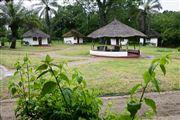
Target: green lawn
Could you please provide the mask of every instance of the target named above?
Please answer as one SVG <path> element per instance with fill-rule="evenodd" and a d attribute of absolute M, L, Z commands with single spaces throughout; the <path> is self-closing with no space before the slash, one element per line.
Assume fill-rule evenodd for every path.
<path fill-rule="evenodd" d="M 147 69 L 150 64 L 151 60 L 143 59 L 117 59 L 113 60 L 107 60 L 99 61 L 95 63 L 90 63 L 85 65 L 81 65 L 77 67 L 82 73 L 87 81 L 88 85 L 92 88 L 96 88 L 97 89 L 104 95 L 127 93 L 129 89 L 133 86 L 138 83 L 141 83 L 143 79 L 143 72 Z M 180 89 L 180 78 L 179 80 L 180 74 L 180 61 L 178 60 L 172 60 L 172 61 L 167 67 L 167 74 L 165 77 L 160 71 L 160 70 L 157 71 L 161 84 L 161 90 L 165 91 L 166 90 L 175 90 Z M 150 89 L 151 91 L 154 89 Z"/>
<path fill-rule="evenodd" d="M 97 89 L 104 95 L 127 93 L 130 88 L 137 83 L 142 82 L 142 74 L 148 67 L 150 65 L 151 59 L 146 58 L 130 59 L 113 59 L 108 58 L 106 59 L 100 60 L 89 63 L 75 66 L 80 70 L 84 77 L 87 81 L 89 87 Z M 43 47 L 21 46 L 18 41 L 17 49 L 9 49 L 8 47 L 4 48 L 0 48 L 0 63 L 10 69 L 14 68 L 14 64 L 18 59 L 21 60 L 27 54 L 31 59 L 33 65 L 38 65 L 42 59 L 47 54 L 51 55 L 55 62 L 59 62 L 66 61 L 68 62 L 73 61 L 82 61 L 91 58 L 89 54 L 89 49 L 90 51 L 91 46 L 90 44 L 80 45 L 66 45 L 60 42 L 55 42 L 49 47 Z M 170 90 L 180 90 L 180 52 L 176 49 L 163 48 L 149 47 L 141 47 L 141 53 L 144 55 L 142 56 L 160 57 L 167 54 L 171 54 L 172 58 L 172 62 L 167 66 L 167 75 L 163 76 L 158 69 L 158 76 L 160 80 L 161 84 L 161 88 L 163 91 Z M 7 82 L 9 78 L 6 78 L 5 82 L 0 82 L 4 84 L 0 86 L 1 90 L 7 91 Z M 75 67 L 69 67 L 70 71 Z M 4 93 L 8 92 L 2 92 L 4 97 Z M 148 90 L 153 90 L 152 88 Z"/>
<path fill-rule="evenodd" d="M 23 57 L 27 54 L 31 59 L 33 65 L 35 65 L 39 64 L 44 57 L 48 54 L 52 56 L 53 57 L 55 62 L 57 63 L 67 61 L 65 62 L 77 61 L 87 59 L 85 58 L 78 58 L 64 57 L 62 56 L 67 54 L 61 54 L 60 55 L 61 51 L 66 51 L 66 49 L 70 49 L 74 47 L 71 45 L 62 44 L 62 42 L 55 42 L 50 46 L 35 47 L 31 46 L 21 46 L 19 41 L 18 43 L 17 41 L 17 48 L 15 49 L 9 49 L 9 47 L 1 48 L 0 51 L 0 64 L 4 65 L 5 66 L 10 69 L 13 69 L 15 64 L 17 60 L 22 60 Z M 72 51 L 71 49 L 70 53 Z"/>

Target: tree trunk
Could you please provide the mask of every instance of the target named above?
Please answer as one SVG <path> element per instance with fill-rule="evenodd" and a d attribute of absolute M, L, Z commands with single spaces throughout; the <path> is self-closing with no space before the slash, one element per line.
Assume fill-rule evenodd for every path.
<path fill-rule="evenodd" d="M 10 48 L 15 49 L 16 47 L 16 37 L 13 37 L 12 40 Z"/>
<path fill-rule="evenodd" d="M 144 23 L 143 21 L 144 25 L 142 26 L 144 27 L 144 31 L 143 29 L 144 34 L 147 34 L 147 14 L 148 13 L 144 12 L 143 19 Z M 143 46 L 147 45 L 146 44 L 146 38 L 144 38 L 143 42 Z"/>
<path fill-rule="evenodd" d="M 45 20 L 46 18 L 46 23 L 48 30 L 48 34 L 51 35 L 51 28 L 50 24 L 49 11 L 50 10 L 49 6 L 46 6 L 46 14 L 45 18 L 46 16 Z M 49 38 L 48 43 L 51 43 L 51 38 Z"/>
<path fill-rule="evenodd" d="M 10 26 L 12 33 L 11 45 L 10 48 L 15 49 L 16 47 L 16 37 L 18 36 L 17 32 L 18 28 L 16 25 L 12 25 Z"/>

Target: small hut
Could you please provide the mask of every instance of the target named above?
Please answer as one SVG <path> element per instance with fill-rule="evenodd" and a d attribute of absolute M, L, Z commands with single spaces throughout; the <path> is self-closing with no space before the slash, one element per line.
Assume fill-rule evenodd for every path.
<path fill-rule="evenodd" d="M 120 22 L 120 21 L 115 20 L 113 21 L 107 25 L 95 31 L 88 35 L 89 38 L 93 38 L 95 40 L 99 40 L 103 41 L 104 45 L 98 46 L 96 50 L 94 47 L 94 43 L 92 49 L 91 51 L 90 49 L 90 54 L 93 55 L 97 56 L 114 57 L 129 57 L 133 56 L 134 57 L 138 57 L 140 54 L 140 50 L 136 50 L 134 46 L 134 50 L 128 49 L 128 40 L 133 38 L 137 40 L 138 38 L 142 38 L 146 37 L 146 35 L 139 31 Z M 127 42 L 127 46 L 126 49 L 123 49 L 122 46 L 122 42 L 123 42 L 125 41 Z M 110 41 L 110 45 L 108 47 L 107 43 L 109 43 Z"/>
<path fill-rule="evenodd" d="M 25 43 L 26 44 L 34 46 L 44 46 L 48 45 L 48 40 L 50 37 L 51 36 L 47 34 L 39 30 L 39 29 L 34 28 L 30 30 L 23 34 L 23 40 Z"/>
<path fill-rule="evenodd" d="M 160 33 L 157 32 L 153 30 L 149 30 L 149 32 L 148 30 L 146 36 L 147 34 L 147 38 L 145 40 L 146 44 L 148 44 L 153 45 L 157 47 L 158 45 L 158 38 L 160 37 Z M 141 42 L 143 44 L 144 41 L 142 37 L 140 40 L 140 44 Z"/>
<path fill-rule="evenodd" d="M 82 44 L 84 41 L 85 36 L 79 32 L 75 30 L 72 30 L 68 32 L 63 35 L 64 39 L 64 43 L 67 44 Z"/>

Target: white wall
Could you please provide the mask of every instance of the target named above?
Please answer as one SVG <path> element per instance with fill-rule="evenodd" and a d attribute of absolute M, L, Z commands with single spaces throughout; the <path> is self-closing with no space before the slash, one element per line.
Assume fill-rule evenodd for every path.
<path fill-rule="evenodd" d="M 126 45 L 128 43 L 128 39 L 125 39 L 121 40 L 121 45 Z M 116 39 L 111 39 L 111 45 L 118 45 L 116 43 Z M 119 46 L 120 44 L 120 39 L 119 41 Z"/>
<path fill-rule="evenodd" d="M 155 45 L 157 48 L 158 44 L 158 38 L 151 38 L 150 41 L 150 43 Z"/>
<path fill-rule="evenodd" d="M 146 39 L 146 43 L 149 44 L 151 44 L 157 47 L 158 45 L 158 38 L 149 38 L 151 39 Z M 143 44 L 144 43 L 144 39 L 142 38 L 140 38 L 140 43 Z"/>
<path fill-rule="evenodd" d="M 74 37 L 65 37 L 64 39 L 64 43 L 67 44 L 77 44 L 78 43 L 77 38 L 75 40 Z M 82 44 L 83 42 L 83 38 L 79 38 L 79 43 Z"/>
<path fill-rule="evenodd" d="M 34 41 L 33 42 L 33 38 L 23 38 L 23 41 L 29 42 L 29 45 L 39 45 L 39 41 L 38 40 Z M 48 45 L 48 39 L 46 38 L 42 38 L 42 45 Z"/>
<path fill-rule="evenodd" d="M 126 51 L 122 51 L 116 52 L 112 51 L 114 52 L 108 51 L 96 51 L 90 50 L 90 54 L 92 55 L 99 56 L 112 57 L 124 57 L 128 56 L 128 52 Z"/>

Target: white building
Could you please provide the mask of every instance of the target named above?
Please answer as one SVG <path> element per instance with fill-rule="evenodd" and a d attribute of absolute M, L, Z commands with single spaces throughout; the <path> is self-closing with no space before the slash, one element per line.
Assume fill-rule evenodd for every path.
<path fill-rule="evenodd" d="M 147 35 L 147 38 L 145 40 L 146 44 L 151 45 L 153 45 L 157 47 L 158 45 L 158 39 L 160 35 L 158 32 L 151 30 L 149 31 L 148 31 L 146 35 Z M 140 43 L 143 44 L 144 44 L 144 39 L 142 38 L 140 38 Z"/>
<path fill-rule="evenodd" d="M 44 46 L 48 45 L 48 40 L 50 36 L 47 34 L 37 29 L 32 29 L 23 34 L 23 40 L 26 45 L 39 46 Z"/>
<path fill-rule="evenodd" d="M 72 30 L 68 32 L 63 35 L 64 39 L 64 43 L 67 44 L 82 44 L 84 41 L 84 39 L 83 39 L 85 36 L 77 31 L 76 30 Z"/>
<path fill-rule="evenodd" d="M 128 41 L 128 39 L 111 39 L 111 45 L 127 45 Z"/>

